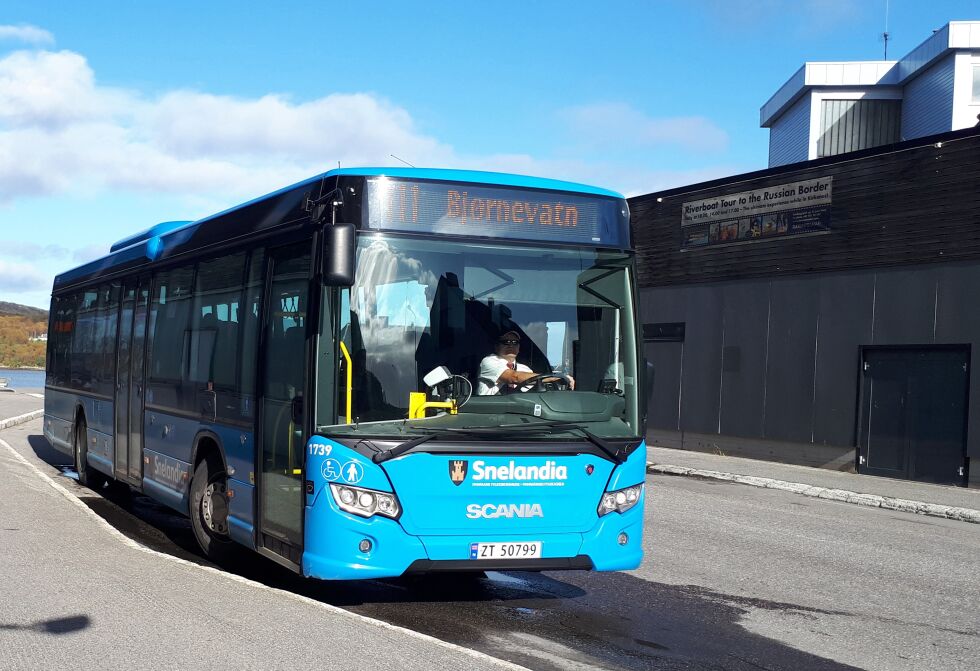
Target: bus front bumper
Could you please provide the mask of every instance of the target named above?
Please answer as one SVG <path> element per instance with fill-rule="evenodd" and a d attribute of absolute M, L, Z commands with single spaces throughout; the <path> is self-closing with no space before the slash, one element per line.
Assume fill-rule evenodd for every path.
<path fill-rule="evenodd" d="M 397 521 L 377 516 L 366 519 L 335 511 L 328 527 L 315 524 L 316 515 L 308 507 L 306 543 L 302 563 L 303 574 L 308 577 L 331 580 L 389 578 L 417 572 L 504 570 L 547 570 L 590 569 L 600 571 L 627 570 L 637 568 L 642 560 L 643 503 L 623 513 L 611 513 L 599 518 L 592 529 L 584 533 L 539 533 L 515 535 L 465 534 L 420 536 L 408 535 Z M 522 542 L 541 541 L 541 558 L 488 560 L 470 559 L 471 544 L 479 542 Z"/>

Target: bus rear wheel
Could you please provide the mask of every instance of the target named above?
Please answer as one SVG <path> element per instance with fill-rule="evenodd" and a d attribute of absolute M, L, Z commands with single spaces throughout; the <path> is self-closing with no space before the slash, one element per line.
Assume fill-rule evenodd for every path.
<path fill-rule="evenodd" d="M 88 449 L 87 430 L 87 424 L 85 418 L 81 416 L 76 424 L 73 439 L 73 449 L 75 466 L 79 483 L 92 489 L 97 490 L 102 489 L 107 480 L 106 476 L 89 466 L 87 456 Z"/>
<path fill-rule="evenodd" d="M 196 467 L 190 488 L 190 511 L 191 525 L 196 539 L 204 554 L 209 560 L 220 563 L 231 559 L 234 554 L 233 542 L 228 533 L 228 514 L 227 479 L 224 471 L 214 466 L 210 459 L 204 459 Z"/>

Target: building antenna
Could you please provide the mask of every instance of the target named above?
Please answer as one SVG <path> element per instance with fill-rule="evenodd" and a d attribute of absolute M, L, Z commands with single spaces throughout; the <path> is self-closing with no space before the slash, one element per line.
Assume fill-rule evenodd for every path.
<path fill-rule="evenodd" d="M 888 61 L 887 60 L 888 44 L 890 37 L 888 30 L 889 6 L 889 0 L 885 0 L 885 18 L 884 31 L 882 34 L 884 45 L 884 60 Z"/>
<path fill-rule="evenodd" d="M 390 154 L 391 157 L 409 166 L 409 167 L 416 168 L 416 166 L 393 154 Z"/>

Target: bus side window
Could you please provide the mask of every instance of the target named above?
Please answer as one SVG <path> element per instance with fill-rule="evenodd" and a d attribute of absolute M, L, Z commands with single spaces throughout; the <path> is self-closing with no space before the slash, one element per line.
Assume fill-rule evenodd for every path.
<path fill-rule="evenodd" d="M 148 348 L 148 361 L 147 402 L 165 408 L 193 411 L 196 407 L 196 395 L 192 389 L 185 393 L 183 379 L 187 370 L 186 362 L 189 355 L 190 337 L 189 330 L 192 306 L 194 267 L 184 266 L 159 273 L 154 280 L 154 291 L 150 309 L 150 340 Z"/>
<path fill-rule="evenodd" d="M 238 307 L 241 301 L 245 269 L 246 253 L 235 254 L 199 264 L 195 284 L 193 317 L 191 324 L 191 345 L 189 360 L 189 380 L 197 384 L 210 383 L 216 388 L 232 391 L 236 388 L 236 363 L 238 355 Z"/>

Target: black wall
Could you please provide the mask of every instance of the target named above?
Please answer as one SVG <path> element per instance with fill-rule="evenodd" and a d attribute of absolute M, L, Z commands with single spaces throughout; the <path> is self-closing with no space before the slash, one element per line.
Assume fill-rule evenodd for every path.
<path fill-rule="evenodd" d="M 646 287 L 758 277 L 782 276 L 819 271 L 837 271 L 875 267 L 980 259 L 980 129 L 970 129 L 880 148 L 786 166 L 632 198 L 630 203 L 634 240 L 638 253 L 640 286 Z M 830 176 L 834 177 L 830 234 L 681 251 L 681 207 L 684 202 L 791 182 Z"/>
<path fill-rule="evenodd" d="M 686 330 L 683 342 L 647 342 L 645 352 L 658 370 L 650 413 L 651 441 L 694 449 L 714 449 L 799 463 L 846 468 L 854 465 L 858 406 L 860 347 L 870 345 L 966 344 L 980 353 L 980 135 L 970 130 L 833 158 L 808 162 L 635 198 L 630 201 L 635 242 L 638 250 L 641 314 L 644 323 L 683 322 Z M 767 240 L 681 251 L 681 203 L 826 175 L 834 177 L 830 233 L 807 237 Z M 980 374 L 971 376 L 968 455 L 980 459 Z"/>

